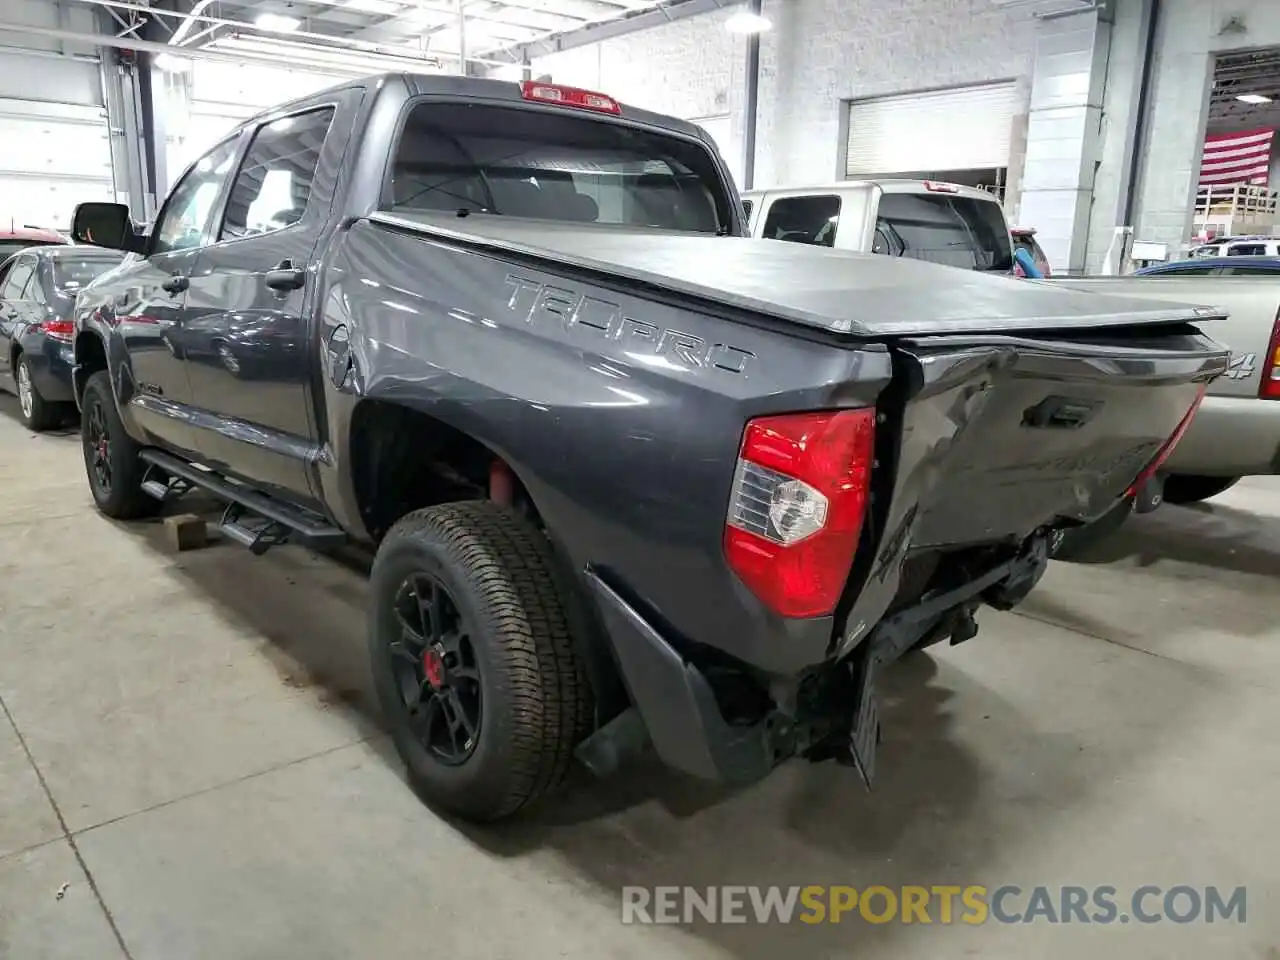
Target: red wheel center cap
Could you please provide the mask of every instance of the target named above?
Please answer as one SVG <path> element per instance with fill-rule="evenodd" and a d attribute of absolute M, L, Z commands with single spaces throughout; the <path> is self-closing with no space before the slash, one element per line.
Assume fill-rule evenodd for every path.
<path fill-rule="evenodd" d="M 433 689 L 439 689 L 444 682 L 445 668 L 443 657 L 435 648 L 430 648 L 423 653 L 423 667 L 425 678 Z"/>

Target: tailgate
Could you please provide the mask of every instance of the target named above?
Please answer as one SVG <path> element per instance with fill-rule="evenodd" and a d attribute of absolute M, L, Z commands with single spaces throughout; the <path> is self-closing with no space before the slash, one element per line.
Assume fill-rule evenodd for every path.
<path fill-rule="evenodd" d="M 984 543 L 1023 537 L 1058 518 L 1096 518 L 1120 497 L 1175 430 L 1207 382 L 1225 370 L 1227 354 L 1217 343 L 1187 327 L 1161 335 L 1143 331 L 1067 339 L 998 337 L 931 337 L 900 341 L 895 350 L 895 367 L 911 380 L 910 397 L 899 411 L 903 426 L 897 486 L 914 485 L 917 514 L 911 539 L 913 548 Z"/>

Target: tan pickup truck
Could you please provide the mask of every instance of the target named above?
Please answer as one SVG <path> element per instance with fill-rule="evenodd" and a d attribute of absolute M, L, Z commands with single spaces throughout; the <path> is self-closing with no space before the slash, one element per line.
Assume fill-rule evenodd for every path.
<path fill-rule="evenodd" d="M 1130 298 L 1147 298 L 1213 306 L 1229 311 L 1228 319 L 1215 321 L 1204 331 L 1232 351 L 1228 371 L 1212 383 L 1193 421 L 1167 463 L 1163 499 L 1175 504 L 1190 504 L 1218 495 L 1244 476 L 1280 474 L 1280 274 L 1265 276 L 1229 275 L 1173 275 L 1054 279 L 1046 283 Z M 1124 521 L 1133 505 L 1125 504 L 1089 527 L 1067 533 L 1056 555 L 1064 558 L 1111 532 Z"/>

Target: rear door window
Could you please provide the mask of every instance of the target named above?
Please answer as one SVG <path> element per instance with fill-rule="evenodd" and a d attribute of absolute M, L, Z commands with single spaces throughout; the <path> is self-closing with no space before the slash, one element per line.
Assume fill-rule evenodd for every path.
<path fill-rule="evenodd" d="M 228 201 L 220 239 L 236 239 L 273 232 L 299 222 L 306 210 L 324 142 L 335 112 L 331 106 L 275 120 L 257 130 L 234 181 Z"/>
<path fill-rule="evenodd" d="M 0 290 L 0 300 L 11 301 L 19 301 L 24 299 L 27 286 L 34 273 L 35 262 L 33 258 L 29 256 L 18 259 L 11 268 Z"/>
<path fill-rule="evenodd" d="M 587 117 L 571 110 L 498 107 L 494 105 L 428 102 L 412 108 L 397 146 L 383 208 L 392 211 L 429 211 L 646 227 L 682 232 L 727 233 L 742 215 L 730 209 L 732 196 L 725 187 L 714 155 L 699 141 L 631 127 L 597 116 Z"/>
<path fill-rule="evenodd" d="M 1267 252 L 1265 244 L 1259 243 L 1252 243 L 1248 244 L 1235 244 L 1228 247 L 1226 251 L 1226 256 L 1256 256 L 1265 255 Z"/>
<path fill-rule="evenodd" d="M 906 257 L 968 269 L 985 271 L 1010 272 L 1013 266 L 1011 242 L 1006 223 L 998 203 L 964 196 L 937 194 L 885 193 L 880 199 L 873 252 Z"/>
<path fill-rule="evenodd" d="M 778 198 L 769 206 L 762 234 L 763 238 L 833 247 L 841 209 L 840 197 L 833 195 Z"/>

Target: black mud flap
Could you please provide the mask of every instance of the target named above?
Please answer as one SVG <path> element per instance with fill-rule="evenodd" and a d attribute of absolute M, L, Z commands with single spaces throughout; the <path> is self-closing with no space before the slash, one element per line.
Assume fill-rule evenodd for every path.
<path fill-rule="evenodd" d="M 870 649 L 871 644 L 864 644 L 864 652 L 859 658 L 862 662 L 855 668 L 854 681 L 855 695 L 851 726 L 845 750 L 836 754 L 837 762 L 855 769 L 867 790 L 871 789 L 875 774 L 875 764 L 876 750 L 881 738 L 881 732 L 875 687 L 875 682 L 879 661 Z"/>

